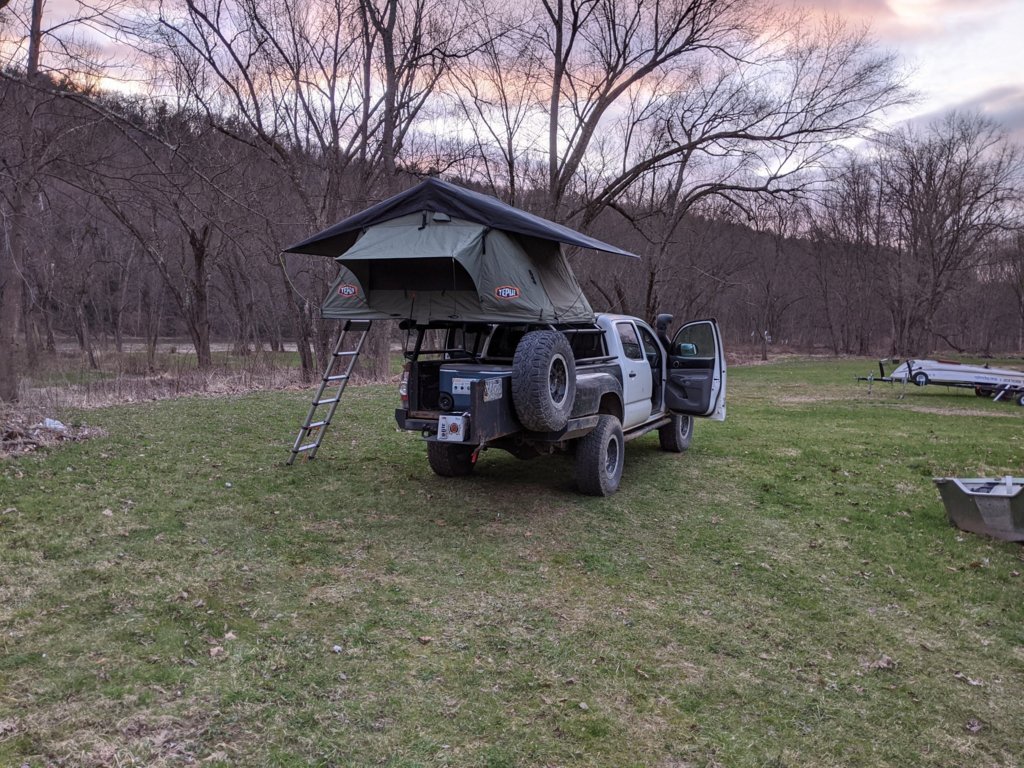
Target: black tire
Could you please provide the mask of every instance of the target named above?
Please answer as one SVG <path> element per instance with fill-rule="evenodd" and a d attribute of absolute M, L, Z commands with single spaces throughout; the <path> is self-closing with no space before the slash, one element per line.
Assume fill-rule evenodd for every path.
<path fill-rule="evenodd" d="M 519 420 L 527 430 L 542 432 L 554 432 L 564 428 L 571 414 L 576 390 L 576 369 L 571 347 L 563 334 L 555 331 L 534 331 L 523 336 L 516 349 L 513 360 L 513 371 L 511 383 L 513 403 Z"/>
<path fill-rule="evenodd" d="M 609 496 L 618 490 L 621 480 L 624 462 L 625 443 L 620 422 L 614 415 L 600 415 L 598 424 L 593 431 L 579 439 L 576 447 L 575 464 L 575 474 L 577 486 L 582 493 L 594 496 Z"/>
<path fill-rule="evenodd" d="M 428 462 L 433 472 L 442 477 L 460 477 L 470 475 L 474 469 L 473 454 L 475 449 L 474 445 L 452 444 L 440 442 L 427 442 L 427 449 Z"/>
<path fill-rule="evenodd" d="M 679 453 L 683 452 L 690 447 L 693 435 L 694 421 L 692 416 L 673 414 L 671 423 L 658 429 L 660 448 L 665 451 Z"/>
<path fill-rule="evenodd" d="M 912 380 L 915 385 L 921 387 L 926 386 L 929 382 L 929 378 L 927 374 L 923 372 L 919 372 L 914 374 Z"/>
<path fill-rule="evenodd" d="M 1024 407 L 1024 392 L 1016 397 L 1015 401 L 1018 406 Z"/>
<path fill-rule="evenodd" d="M 977 397 L 991 398 L 994 397 L 995 392 L 993 390 L 980 386 L 975 386 L 975 393 Z"/>

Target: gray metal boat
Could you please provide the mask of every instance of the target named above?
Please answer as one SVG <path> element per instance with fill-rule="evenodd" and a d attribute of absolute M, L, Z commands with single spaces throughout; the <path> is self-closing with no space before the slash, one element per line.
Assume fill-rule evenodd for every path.
<path fill-rule="evenodd" d="M 947 511 L 950 522 L 960 529 L 1010 541 L 1024 541 L 1024 479 L 1007 476 L 1001 479 L 985 478 L 934 478 Z"/>

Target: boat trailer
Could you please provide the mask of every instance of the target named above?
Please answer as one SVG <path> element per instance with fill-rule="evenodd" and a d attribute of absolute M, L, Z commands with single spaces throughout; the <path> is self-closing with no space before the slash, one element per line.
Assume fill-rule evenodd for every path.
<path fill-rule="evenodd" d="M 904 389 L 899 395 L 900 399 L 905 396 L 905 387 L 910 383 L 920 387 L 932 385 L 974 389 L 976 395 L 998 401 L 1012 402 L 1024 407 L 1024 371 L 966 364 L 947 360 L 907 360 L 903 362 L 894 358 L 879 359 L 879 376 L 871 374 L 865 377 L 857 377 L 858 381 L 868 381 L 868 392 L 871 393 L 874 382 L 898 383 L 903 385 Z M 885 370 L 886 364 L 897 365 L 889 374 Z"/>

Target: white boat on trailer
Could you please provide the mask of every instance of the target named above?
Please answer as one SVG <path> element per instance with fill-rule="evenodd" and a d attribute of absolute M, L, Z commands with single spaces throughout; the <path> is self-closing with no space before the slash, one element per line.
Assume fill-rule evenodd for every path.
<path fill-rule="evenodd" d="M 899 364 L 889 374 L 885 374 L 884 363 L 895 361 L 881 360 L 879 364 L 880 377 L 869 376 L 862 380 L 908 383 L 918 386 L 937 385 L 973 389 L 978 396 L 1013 402 L 1024 407 L 1024 371 L 991 367 L 987 365 L 973 365 L 947 360 L 907 360 Z"/>

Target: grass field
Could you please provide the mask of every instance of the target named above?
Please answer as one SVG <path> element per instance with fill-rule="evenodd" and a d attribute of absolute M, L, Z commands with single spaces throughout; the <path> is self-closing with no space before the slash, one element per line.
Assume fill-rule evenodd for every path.
<path fill-rule="evenodd" d="M 352 388 L 316 462 L 282 466 L 310 393 L 259 393 L 236 398 L 193 398 L 78 413 L 109 436 L 0 464 L 0 765 L 487 766 L 1019 766 L 1024 760 L 1024 566 L 1020 547 L 958 532 L 947 525 L 932 476 L 1024 474 L 1024 409 L 932 387 L 899 392 L 852 382 L 871 362 L 793 362 L 730 370 L 729 421 L 698 424 L 693 449 L 681 456 L 661 453 L 652 435 L 629 445 L 621 492 L 605 500 L 576 495 L 567 458 L 521 462 L 497 451 L 484 454 L 474 478 L 446 481 L 431 475 L 418 437 L 395 431 L 393 387 Z"/>

